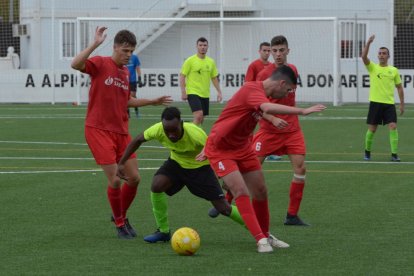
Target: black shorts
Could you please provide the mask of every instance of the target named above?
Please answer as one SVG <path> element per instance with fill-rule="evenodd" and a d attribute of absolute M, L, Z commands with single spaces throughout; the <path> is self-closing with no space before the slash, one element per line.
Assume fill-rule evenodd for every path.
<path fill-rule="evenodd" d="M 192 111 L 193 112 L 202 110 L 204 116 L 209 115 L 209 98 L 203 98 L 197 95 L 191 94 L 189 94 L 187 98 L 189 104 Z"/>
<path fill-rule="evenodd" d="M 131 92 L 136 92 L 137 90 L 137 82 L 130 82 L 129 84 L 129 88 Z"/>
<path fill-rule="evenodd" d="M 394 104 L 389 104 L 374 102 L 370 102 L 369 107 L 369 111 L 368 113 L 366 123 L 372 125 L 385 125 L 391 123 L 397 123 L 397 118 L 396 109 Z"/>
<path fill-rule="evenodd" d="M 174 195 L 178 192 L 186 185 L 188 189 L 192 194 L 210 201 L 224 198 L 224 195 L 217 178 L 209 164 L 195 169 L 184 169 L 175 161 L 169 158 L 158 170 L 154 175 L 163 175 L 169 178 L 172 183 L 172 185 L 165 193 L 170 196 Z"/>

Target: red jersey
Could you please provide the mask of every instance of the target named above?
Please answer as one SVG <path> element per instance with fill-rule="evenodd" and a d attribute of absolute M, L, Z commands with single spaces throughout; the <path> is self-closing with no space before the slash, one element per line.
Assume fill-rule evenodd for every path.
<path fill-rule="evenodd" d="M 209 135 L 205 151 L 207 156 L 209 156 L 209 150 L 214 150 L 214 148 L 221 151 L 233 151 L 236 153 L 247 151 L 251 151 L 251 144 L 253 133 L 258 121 L 262 116 L 262 112 L 260 108 L 261 104 L 269 102 L 264 90 L 262 82 L 247 82 L 234 94 L 227 104 L 214 124 Z"/>
<path fill-rule="evenodd" d="M 91 87 L 89 93 L 89 100 L 85 125 L 96 128 L 122 134 L 128 134 L 128 125 L 127 104 L 130 98 L 129 81 L 129 72 L 126 66 L 119 66 L 109 57 L 95 56 L 87 60 L 85 64 L 85 72 L 91 76 Z"/>
<path fill-rule="evenodd" d="M 292 132 L 296 131 L 300 129 L 299 120 L 297 115 L 278 114 L 276 117 L 280 118 L 286 121 L 289 125 L 281 130 L 277 128 L 267 120 L 261 120 L 259 123 L 261 129 L 269 132 L 276 133 L 281 133 Z M 295 90 L 282 99 L 270 99 L 270 102 L 284 105 L 289 106 L 296 106 L 295 97 Z M 257 77 L 257 80 L 263 81 L 264 80 L 271 76 L 272 72 L 276 69 L 276 64 L 272 64 L 266 67 L 265 69 L 261 71 Z M 296 66 L 292 64 L 287 64 L 295 73 L 296 77 L 298 76 L 298 72 Z"/>
<path fill-rule="evenodd" d="M 272 64 L 268 62 L 266 63 L 262 63 L 264 62 L 260 59 L 256 59 L 258 60 L 253 61 L 248 67 L 245 77 L 245 82 L 254 81 L 258 80 L 257 79 L 257 76 L 259 73 L 260 72 L 269 65 Z"/>

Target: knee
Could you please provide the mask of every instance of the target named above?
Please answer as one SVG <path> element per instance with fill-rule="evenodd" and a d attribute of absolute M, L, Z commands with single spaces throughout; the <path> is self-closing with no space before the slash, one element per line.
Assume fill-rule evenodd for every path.
<path fill-rule="evenodd" d="M 166 191 L 166 188 L 165 190 L 164 185 L 162 185 L 159 183 L 152 183 L 151 188 L 151 192 L 156 193 L 161 193 Z"/>
<path fill-rule="evenodd" d="M 254 191 L 252 191 L 252 197 L 255 199 L 259 200 L 263 200 L 267 199 L 268 195 L 267 195 L 268 193 L 266 185 L 262 185 L 258 187 L 257 188 L 256 186 Z"/>
<path fill-rule="evenodd" d="M 135 174 L 137 175 L 130 176 L 127 182 L 128 184 L 128 185 L 137 187 L 139 184 L 141 180 L 141 178 L 139 174 Z"/>
<path fill-rule="evenodd" d="M 116 189 L 120 188 L 122 181 L 119 177 L 115 177 L 113 178 L 108 180 L 108 185 L 112 188 Z"/>

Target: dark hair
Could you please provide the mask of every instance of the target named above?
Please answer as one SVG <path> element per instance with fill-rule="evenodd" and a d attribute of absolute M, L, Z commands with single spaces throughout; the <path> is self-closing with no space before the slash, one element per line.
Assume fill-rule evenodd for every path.
<path fill-rule="evenodd" d="M 117 44 L 121 45 L 126 44 L 130 46 L 136 47 L 137 43 L 136 37 L 133 33 L 128 30 L 121 30 L 116 34 L 114 39 L 114 43 Z"/>
<path fill-rule="evenodd" d="M 279 35 L 274 37 L 273 37 L 270 44 L 272 45 L 270 46 L 280 45 L 284 45 L 288 46 L 288 42 L 285 36 L 281 35 Z"/>
<path fill-rule="evenodd" d="M 162 113 L 161 116 L 161 120 L 165 119 L 165 120 L 169 121 L 175 119 L 181 120 L 181 114 L 180 110 L 176 107 L 172 107 L 166 107 Z"/>
<path fill-rule="evenodd" d="M 387 50 L 388 56 L 390 55 L 389 49 L 386 47 L 380 47 L 379 49 L 385 50 L 383 49 Z"/>
<path fill-rule="evenodd" d="M 289 66 L 285 65 L 280 65 L 274 70 L 271 76 L 271 80 L 284 80 L 292 84 L 297 85 L 297 79 L 294 71 Z"/>
<path fill-rule="evenodd" d="M 261 50 L 263 46 L 267 46 L 270 47 L 270 43 L 268 42 L 262 42 L 259 46 L 259 50 Z"/>
<path fill-rule="evenodd" d="M 196 43 L 197 45 L 198 43 L 199 42 L 207 42 L 208 44 L 208 40 L 204 37 L 200 37 L 200 39 L 199 37 Z"/>

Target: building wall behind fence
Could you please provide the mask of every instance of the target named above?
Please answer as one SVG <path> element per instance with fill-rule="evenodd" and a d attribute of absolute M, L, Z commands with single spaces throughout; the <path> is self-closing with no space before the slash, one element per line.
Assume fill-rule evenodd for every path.
<path fill-rule="evenodd" d="M 301 76 L 301 86 L 298 90 L 298 99 L 303 102 L 314 101 L 332 102 L 332 84 L 329 72 L 320 69 L 319 62 L 327 63 L 332 61 L 332 53 L 327 51 L 327 45 L 333 41 L 332 33 L 323 33 L 311 38 L 305 38 L 306 28 L 298 25 L 295 33 L 290 34 L 276 25 L 263 27 L 263 23 L 232 22 L 224 24 L 224 35 L 228 41 L 228 47 L 220 48 L 219 23 L 215 22 L 175 23 L 168 30 L 158 37 L 146 48 L 139 53 L 146 82 L 139 95 L 146 97 L 169 93 L 179 100 L 179 91 L 177 79 L 181 64 L 187 56 L 195 53 L 195 40 L 200 36 L 206 36 L 210 42 L 209 55 L 215 59 L 222 74 L 221 79 L 226 101 L 240 87 L 247 65 L 258 57 L 257 48 L 259 43 L 280 33 L 288 37 L 291 50 L 288 61 L 297 65 Z M 168 17 L 186 1 L 135 1 L 131 0 L 119 1 L 100 1 L 98 6 L 95 1 L 55 1 L 53 11 L 50 0 L 21 0 L 21 24 L 30 24 L 30 35 L 20 37 L 21 45 L 21 70 L 13 71 L 1 75 L 0 102 L 50 102 L 50 95 L 54 95 L 57 102 L 75 101 L 77 97 L 76 72 L 70 68 L 71 58 L 61 58 L 61 21 L 74 20 L 78 17 L 164 17 Z M 394 4 L 391 0 L 347 1 L 332 0 L 279 2 L 271 0 L 253 0 L 250 7 L 227 8 L 225 16 L 302 17 L 330 16 L 338 18 L 338 22 L 344 20 L 367 23 L 367 34 L 375 33 L 377 37 L 371 49 L 370 58 L 376 60 L 375 49 L 380 46 L 392 44 L 393 17 L 390 8 Z M 367 75 L 360 58 L 346 60 L 342 59 L 338 61 L 341 75 L 341 95 L 343 102 L 366 102 L 368 97 Z M 187 1 L 188 11 L 184 17 L 196 17 L 200 14 L 214 16 L 219 16 L 218 1 Z M 413 70 L 401 70 L 406 89 L 411 89 L 414 83 Z M 103 50 L 98 50 L 99 54 L 110 55 L 112 47 L 110 36 Z M 81 101 L 87 101 L 87 81 L 81 85 Z M 197 5 L 205 7 L 204 13 L 195 13 L 194 9 Z M 414 102 L 410 94 L 406 93 L 407 102 Z M 139 38 L 142 34 L 137 28 L 135 32 Z M 132 26 L 124 23 L 124 29 Z M 299 39 L 301 33 L 305 39 Z M 235 46 L 229 42 L 236 42 Z"/>

